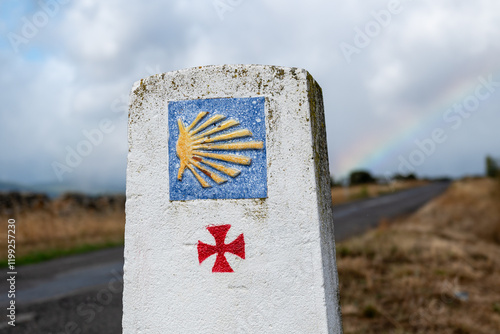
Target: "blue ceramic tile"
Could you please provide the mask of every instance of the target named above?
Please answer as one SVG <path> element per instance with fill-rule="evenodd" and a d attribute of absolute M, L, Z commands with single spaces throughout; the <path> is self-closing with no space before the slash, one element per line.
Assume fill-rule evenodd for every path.
<path fill-rule="evenodd" d="M 265 100 L 263 96 L 253 98 L 229 98 L 170 101 L 168 107 L 169 144 L 168 142 L 169 162 L 170 200 L 221 199 L 266 198 L 267 194 L 266 130 L 265 125 Z M 200 141 L 208 141 L 197 145 L 206 145 L 190 151 L 184 156 L 193 158 L 194 164 L 190 163 L 185 157 L 188 168 L 183 169 L 182 178 L 178 180 L 178 174 L 181 167 L 181 161 L 177 153 L 177 145 L 180 133 L 179 119 L 186 130 L 186 135 L 181 137 L 181 143 Z M 197 133 L 192 133 L 217 114 L 221 115 L 220 119 Z M 247 157 L 251 159 L 251 163 L 241 161 L 235 162 L 225 161 L 227 155 L 235 155 L 243 159 Z M 221 131 L 214 130 L 231 120 L 239 121 L 239 125 L 231 126 Z M 229 168 L 233 170 L 240 170 L 239 174 L 233 177 L 222 172 L 222 168 Z M 239 133 L 247 128 L 251 133 L 235 139 L 235 132 Z M 235 143 L 242 143 L 243 149 L 233 149 Z M 189 127 L 198 117 L 199 121 L 190 129 Z M 219 140 L 222 135 L 228 135 L 229 139 Z M 201 181 L 195 177 L 195 173 L 199 175 Z M 208 131 L 214 131 L 205 136 Z M 221 182 L 223 178 L 228 181 Z"/>

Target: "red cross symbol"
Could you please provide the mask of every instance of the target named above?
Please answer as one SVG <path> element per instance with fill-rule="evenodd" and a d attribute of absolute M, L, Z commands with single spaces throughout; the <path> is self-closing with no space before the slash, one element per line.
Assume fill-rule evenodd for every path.
<path fill-rule="evenodd" d="M 216 260 L 212 270 L 212 272 L 233 272 L 233 270 L 228 263 L 224 254 L 229 252 L 245 259 L 245 243 L 243 234 L 240 234 L 234 241 L 229 244 L 224 243 L 227 233 L 231 227 L 231 225 L 220 225 L 216 226 L 208 226 L 207 228 L 214 238 L 216 243 L 215 246 L 198 241 L 198 255 L 200 264 L 206 259 L 214 254 L 217 254 Z"/>

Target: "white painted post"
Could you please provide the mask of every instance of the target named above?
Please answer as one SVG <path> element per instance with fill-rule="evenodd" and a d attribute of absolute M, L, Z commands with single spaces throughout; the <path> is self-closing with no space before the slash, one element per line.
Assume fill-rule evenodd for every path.
<path fill-rule="evenodd" d="M 129 153 L 128 158 L 123 313 L 123 333 L 298 333 L 302 334 L 342 333 L 339 303 L 324 114 L 321 89 L 308 72 L 302 69 L 254 65 L 226 65 L 202 67 L 155 75 L 136 83 L 132 89 L 129 120 Z"/>

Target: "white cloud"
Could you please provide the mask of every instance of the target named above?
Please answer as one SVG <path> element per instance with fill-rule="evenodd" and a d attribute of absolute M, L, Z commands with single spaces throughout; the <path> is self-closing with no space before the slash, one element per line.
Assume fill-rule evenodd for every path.
<path fill-rule="evenodd" d="M 135 2 L 85 0 L 66 4 L 41 32 L 16 54 L 6 45 L 0 43 L 0 92 L 4 107 L 0 113 L 0 146 L 2 150 L 0 179 L 31 182 L 56 179 L 49 164 L 55 159 L 64 159 L 66 145 L 75 146 L 82 138 L 81 130 L 94 128 L 104 118 L 110 118 L 117 127 L 71 176 L 86 184 L 98 182 L 123 182 L 126 151 L 125 121 L 113 109 L 113 101 L 128 93 L 133 82 L 156 71 L 167 71 L 207 64 L 238 63 L 256 63 L 303 67 L 310 71 L 323 88 L 327 120 L 331 169 L 336 174 L 341 174 L 365 161 L 377 172 L 397 170 L 397 155 L 412 149 L 413 138 L 400 138 L 399 146 L 378 165 L 368 158 L 395 140 L 409 123 L 420 127 L 423 134 L 437 126 L 426 121 L 433 106 L 453 89 L 463 88 L 464 95 L 479 75 L 486 76 L 500 68 L 500 3 L 493 0 L 467 1 L 402 1 L 402 13 L 392 17 L 390 24 L 347 63 L 338 47 L 341 42 L 352 43 L 356 27 L 362 27 L 373 18 L 371 13 L 386 8 L 389 1 L 334 3 L 319 1 L 243 1 L 231 11 L 225 12 L 221 22 L 211 1 L 161 1 Z M 494 124 L 499 124 L 500 116 L 490 111 L 491 105 L 487 103 L 461 131 L 457 131 L 436 155 L 420 167 L 419 172 L 430 174 L 458 174 L 479 172 L 481 162 L 467 165 L 463 160 L 477 161 L 477 152 L 494 149 L 486 138 L 478 135 L 476 124 L 481 124 L 484 132 L 499 137 Z M 21 16 L 40 8 L 21 9 L 14 7 L 8 23 L 0 25 L 0 32 L 5 36 L 9 29 L 20 29 Z M 109 175 L 109 180 L 94 176 Z M 38 168 L 26 167 L 28 163 Z"/>

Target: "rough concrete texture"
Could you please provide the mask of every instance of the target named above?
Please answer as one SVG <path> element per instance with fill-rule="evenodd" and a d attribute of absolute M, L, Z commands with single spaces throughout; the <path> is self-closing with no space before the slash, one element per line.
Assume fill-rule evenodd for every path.
<path fill-rule="evenodd" d="M 127 178 L 123 333 L 342 333 L 339 304 L 325 130 L 321 89 L 307 71 L 301 69 L 254 65 L 227 65 L 202 67 L 155 75 L 135 83 L 131 94 L 129 124 L 129 148 Z M 219 98 L 241 98 L 265 96 L 266 151 L 267 155 L 267 198 L 233 199 L 208 199 L 181 201 L 169 201 L 168 101 Z M 225 256 L 234 272 L 212 273 L 216 255 L 209 257 L 200 264 L 198 256 L 198 241 L 214 246 L 215 242 L 206 226 L 231 224 L 225 241 L 226 245 L 244 234 L 245 259 L 228 252 Z"/>

